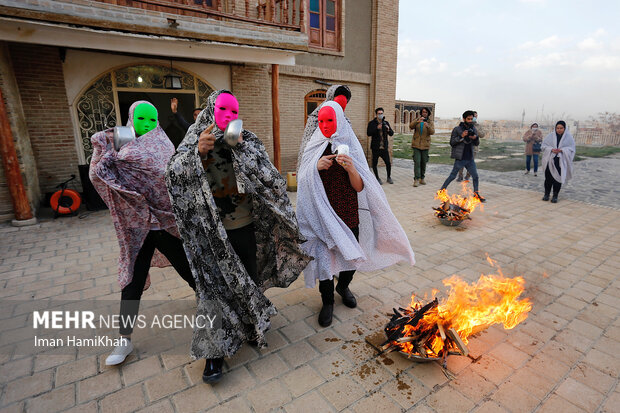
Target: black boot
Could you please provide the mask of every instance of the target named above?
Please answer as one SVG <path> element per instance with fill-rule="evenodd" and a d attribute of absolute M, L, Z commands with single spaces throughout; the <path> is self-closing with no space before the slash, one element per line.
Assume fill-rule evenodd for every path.
<path fill-rule="evenodd" d="M 223 362 L 223 358 L 218 358 L 214 359 L 205 359 L 205 368 L 202 377 L 204 382 L 213 384 L 218 382 L 223 376 L 222 370 Z"/>
<path fill-rule="evenodd" d="M 552 196 L 551 203 L 557 203 L 558 201 L 558 196 L 559 195 L 555 194 Z"/>
<path fill-rule="evenodd" d="M 333 315 L 334 293 L 334 283 L 333 279 L 329 280 L 323 280 L 319 282 L 319 292 L 320 290 L 323 305 L 318 317 L 318 322 L 320 326 L 324 327 L 328 327 L 332 322 Z"/>
<path fill-rule="evenodd" d="M 336 291 L 340 295 L 341 295 L 344 305 L 350 308 L 355 308 L 357 305 L 356 299 L 348 287 L 344 288 L 345 289 L 341 288 L 340 283 L 336 286 Z"/>
<path fill-rule="evenodd" d="M 549 194 L 544 194 L 543 198 L 541 199 L 544 201 L 549 201 Z"/>

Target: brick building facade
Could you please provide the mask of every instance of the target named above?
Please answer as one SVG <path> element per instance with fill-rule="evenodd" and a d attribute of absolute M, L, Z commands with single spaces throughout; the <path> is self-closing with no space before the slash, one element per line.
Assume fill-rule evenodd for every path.
<path fill-rule="evenodd" d="M 351 87 L 353 97 L 346 111 L 364 148 L 368 149 L 366 126 L 377 106 L 395 107 L 398 10 L 398 0 L 291 0 L 276 2 L 231 0 L 191 1 L 34 0 L 30 1 L 0 0 L 0 82 L 27 196 L 34 210 L 38 209 L 44 196 L 72 174 L 79 175 L 78 166 L 87 164 L 90 152 L 88 138 L 93 132 L 122 123 L 127 102 L 140 96 L 150 99 L 158 108 L 162 125 L 166 122 L 170 96 L 178 96 L 187 118 L 194 106 L 201 105 L 211 89 L 228 88 L 238 97 L 243 123 L 264 142 L 270 156 L 274 157 L 272 90 L 272 72 L 275 67 L 279 74 L 280 161 L 282 173 L 294 170 L 306 115 L 306 97 L 327 90 L 329 84 L 343 83 Z M 11 218 L 13 212 L 4 171 L 0 169 L 0 221 Z M 168 90 L 158 83 L 171 67 L 186 82 L 180 91 Z M 79 179 L 75 187 L 82 189 Z"/>

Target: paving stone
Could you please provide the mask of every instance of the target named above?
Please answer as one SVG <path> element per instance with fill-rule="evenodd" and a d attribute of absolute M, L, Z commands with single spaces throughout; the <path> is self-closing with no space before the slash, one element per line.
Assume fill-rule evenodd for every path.
<path fill-rule="evenodd" d="M 135 412 L 137 413 L 174 413 L 174 409 L 171 404 L 171 403 L 168 399 L 163 399 Z"/>
<path fill-rule="evenodd" d="M 587 411 L 595 411 L 604 398 L 604 395 L 593 389 L 569 377 L 556 389 L 555 393 L 573 404 L 582 408 Z"/>
<path fill-rule="evenodd" d="M 426 400 L 429 406 L 436 410 L 438 412 L 453 412 L 457 406 L 460 411 L 469 411 L 476 405 L 463 395 L 453 388 L 449 386 L 447 386 L 428 396 Z"/>
<path fill-rule="evenodd" d="M 539 400 L 531 395 L 515 383 L 507 383 L 500 386 L 498 390 L 493 394 L 492 399 L 500 403 L 505 408 L 514 413 L 525 413 L 533 411 L 540 402 Z"/>
<path fill-rule="evenodd" d="M 281 359 L 278 354 L 271 354 L 266 356 L 262 357 L 248 365 L 249 369 L 259 382 L 265 382 L 270 380 L 275 377 L 279 376 L 289 370 L 289 368 Z"/>
<path fill-rule="evenodd" d="M 239 413 L 243 413 L 245 412 L 252 413 L 252 411 L 247 402 L 247 401 L 240 397 L 235 397 L 237 398 L 232 399 L 209 410 L 209 413 L 228 413 L 232 412 Z"/>
<path fill-rule="evenodd" d="M 324 383 L 325 379 L 320 376 L 312 367 L 305 365 L 290 372 L 283 376 L 282 380 L 295 398 L 300 396 Z"/>
<path fill-rule="evenodd" d="M 59 412 L 75 405 L 75 387 L 73 384 L 67 386 L 61 387 L 28 400 L 26 406 L 26 411 L 34 413 L 37 412 L 48 413 Z"/>
<path fill-rule="evenodd" d="M 231 397 L 236 396 L 249 390 L 256 384 L 256 380 L 253 378 L 245 367 L 240 367 L 228 372 L 225 372 L 222 379 L 214 389 L 221 399 L 222 400 L 226 400 Z"/>
<path fill-rule="evenodd" d="M 88 377 L 93 376 L 97 373 L 97 361 L 95 357 L 89 357 L 80 360 L 62 365 L 56 368 L 55 380 L 55 384 L 57 387 L 67 383 L 71 383 L 77 381 L 82 380 Z"/>
<path fill-rule="evenodd" d="M 172 397 L 172 401 L 179 413 L 191 413 L 208 409 L 219 403 L 218 397 L 212 387 L 212 386 L 201 384 L 195 386 L 176 394 Z"/>
<path fill-rule="evenodd" d="M 497 389 L 497 386 L 489 380 L 476 373 L 471 369 L 467 369 L 450 382 L 450 386 L 477 404 L 481 400 Z"/>
<path fill-rule="evenodd" d="M 145 359 L 136 361 L 132 363 L 122 365 L 121 370 L 125 385 L 130 385 L 160 373 L 162 371 L 161 364 L 158 356 L 152 356 Z"/>
<path fill-rule="evenodd" d="M 612 388 L 615 383 L 615 378 L 611 375 L 602 372 L 588 364 L 581 362 L 576 365 L 569 375 L 569 377 L 605 395 Z"/>
<path fill-rule="evenodd" d="M 177 368 L 177 369 L 162 373 L 146 381 L 145 384 L 146 391 L 149 401 L 155 401 L 186 388 L 189 386 L 184 376 L 181 368 Z"/>
<path fill-rule="evenodd" d="M 290 403 L 285 406 L 286 413 L 306 413 L 327 412 L 331 412 L 335 411 L 316 390 L 297 398 L 296 398 Z"/>
<path fill-rule="evenodd" d="M 139 409 L 145 405 L 145 401 L 141 385 L 140 384 L 128 387 L 113 393 L 106 396 L 100 401 L 100 405 L 103 412 L 110 413 L 118 413 L 133 412 Z"/>
<path fill-rule="evenodd" d="M 400 407 L 386 395 L 380 392 L 376 392 L 360 401 L 353 406 L 352 410 L 357 413 L 373 413 L 377 412 L 388 413 L 396 413 L 402 411 Z"/>
<path fill-rule="evenodd" d="M 4 404 L 10 403 L 40 394 L 49 390 L 52 388 L 52 374 L 50 370 L 42 372 L 36 373 L 30 376 L 23 377 L 7 384 L 4 394 Z"/>
<path fill-rule="evenodd" d="M 319 389 L 319 391 L 323 396 L 329 402 L 339 411 L 340 411 L 352 404 L 366 395 L 366 392 L 363 387 L 350 378 L 351 377 L 340 377 L 334 380 L 324 384 Z"/>
<path fill-rule="evenodd" d="M 510 366 L 488 355 L 484 355 L 478 362 L 472 364 L 471 369 L 488 380 L 497 385 L 503 382 L 514 370 Z"/>
<path fill-rule="evenodd" d="M 497 402 L 490 400 L 491 401 L 487 401 L 473 411 L 476 413 L 498 413 L 509 412 L 509 411 L 500 406 Z"/>
<path fill-rule="evenodd" d="M 505 363 L 511 367 L 516 369 L 525 363 L 530 357 L 528 354 L 516 348 L 510 344 L 506 343 L 501 343 L 492 350 L 489 354 L 495 358 Z"/>

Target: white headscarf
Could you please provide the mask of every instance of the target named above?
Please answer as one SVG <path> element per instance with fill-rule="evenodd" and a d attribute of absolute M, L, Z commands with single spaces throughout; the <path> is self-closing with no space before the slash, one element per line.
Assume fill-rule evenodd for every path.
<path fill-rule="evenodd" d="M 325 138 L 319 128 L 315 130 L 303 153 L 298 176 L 297 215 L 300 231 L 307 240 L 302 246 L 303 251 L 314 258 L 304 270 L 306 286 L 311 288 L 315 286 L 316 279 L 327 280 L 342 271 L 351 270 L 372 271 L 387 267 L 401 261 L 408 261 L 412 266 L 415 262 L 414 254 L 404 231 L 393 214 L 384 193 L 375 177 L 370 170 L 362 148 L 339 104 L 332 101 L 320 105 L 332 107 L 336 113 L 337 131 L 330 139 Z M 317 168 L 318 162 L 329 142 L 334 150 L 338 145 L 345 144 L 351 149 L 349 154 L 364 184 L 364 189 L 358 193 L 359 215 L 359 243 L 349 228 L 338 216 L 330 204 Z"/>
<path fill-rule="evenodd" d="M 564 183 L 572 178 L 573 170 L 573 161 L 576 150 L 574 138 L 566 128 L 558 144 L 555 130 L 548 134 L 544 139 L 542 143 L 542 168 L 544 172 L 548 166 L 551 174 L 557 182 Z M 560 159 L 559 164 L 561 171 L 558 171 L 553 160 L 554 156 Z M 553 149 L 562 149 L 562 153 L 554 154 L 550 151 Z"/>

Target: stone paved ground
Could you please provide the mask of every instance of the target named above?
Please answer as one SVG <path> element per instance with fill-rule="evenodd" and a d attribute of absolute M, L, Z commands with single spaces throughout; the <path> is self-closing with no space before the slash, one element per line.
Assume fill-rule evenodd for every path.
<path fill-rule="evenodd" d="M 484 183 L 487 205 L 459 228 L 442 227 L 432 215 L 433 193 L 444 176 L 428 175 L 429 185 L 411 188 L 409 169 L 394 168 L 395 185 L 384 185 L 386 193 L 416 252 L 417 266 L 399 265 L 378 272 L 357 274 L 351 287 L 358 297 L 358 309 L 348 309 L 338 302 L 333 326 L 324 330 L 315 322 L 320 306 L 319 291 L 304 289 L 301 279 L 288 289 L 273 289 L 267 293 L 279 310 L 269 334 L 269 349 L 261 352 L 245 345 L 228 364 L 224 380 L 212 387 L 201 382 L 202 361 L 192 361 L 184 354 L 187 338 L 177 353 L 168 340 L 136 340 L 137 351 L 120 368 L 102 365 L 109 350 L 81 351 L 68 355 L 51 352 L 27 358 L 0 352 L 0 412 L 192 412 L 201 411 L 224 412 L 326 412 L 335 411 L 358 412 L 617 412 L 620 405 L 620 277 L 620 211 L 565 199 L 556 205 L 539 201 L 541 193 Z M 534 303 L 530 317 L 510 332 L 494 326 L 471 340 L 469 348 L 478 361 L 452 355 L 447 366 L 457 377 L 450 381 L 436 364 L 414 364 L 397 354 L 376 358 L 363 337 L 380 330 L 391 307 L 408 304 L 410 293 L 423 294 L 456 272 L 471 280 L 492 270 L 484 259 L 487 252 L 502 265 L 507 275 L 525 275 L 528 295 Z M 106 210 L 84 217 L 59 219 L 28 228 L 0 227 L 0 292 L 4 309 L 9 299 L 119 299 L 114 273 L 118 246 Z M 144 299 L 173 299 L 191 296 L 191 291 L 171 269 L 152 270 L 153 284 Z M 0 346 L 20 339 L 1 331 Z M 10 319 L 15 328 L 26 323 L 25 315 Z M 5 310 L 2 318 L 11 317 Z"/>
<path fill-rule="evenodd" d="M 599 205 L 609 206 L 616 209 L 620 208 L 620 154 L 615 154 L 604 158 L 590 158 L 574 163 L 574 178 L 564 185 L 560 193 L 560 198 L 578 200 Z M 498 172 L 489 170 L 479 169 L 481 191 L 486 192 L 484 188 L 487 182 L 540 192 L 540 198 L 543 193 L 544 171 L 540 171 L 537 177 L 533 177 L 533 168 L 529 175 L 524 175 L 525 169 L 525 159 L 523 165 L 523 171 Z M 432 164 L 433 158 L 427 168 L 429 173 L 442 175 L 445 180 L 452 169 L 452 165 Z M 413 170 L 413 161 L 406 159 L 395 159 L 394 163 L 399 166 Z M 414 175 L 411 171 L 411 180 Z"/>

